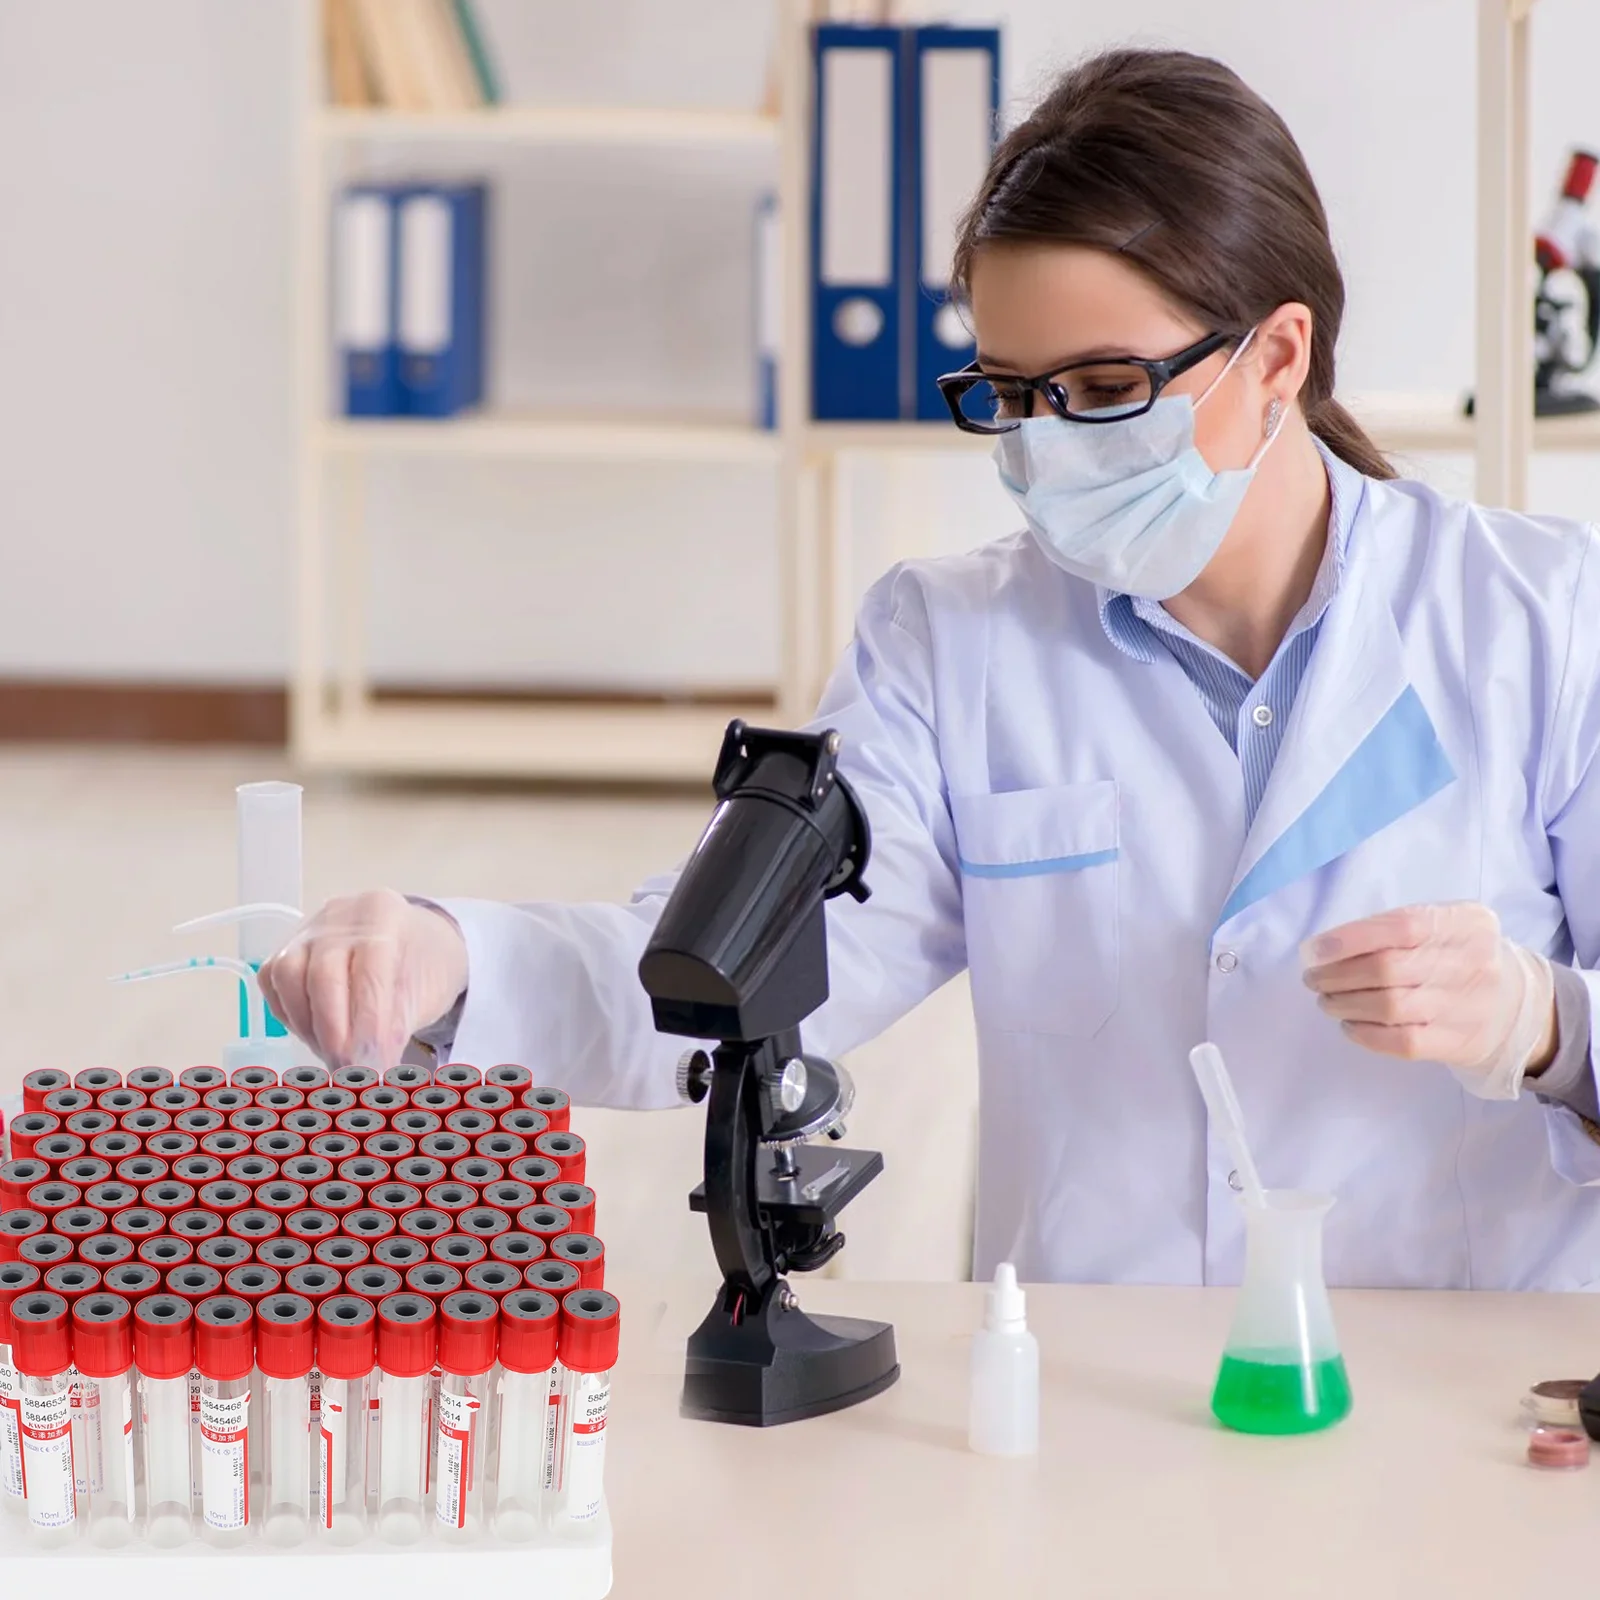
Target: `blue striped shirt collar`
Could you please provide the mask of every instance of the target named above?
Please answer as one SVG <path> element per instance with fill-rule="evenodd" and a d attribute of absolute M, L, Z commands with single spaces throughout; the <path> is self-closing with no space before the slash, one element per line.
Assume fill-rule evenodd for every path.
<path fill-rule="evenodd" d="M 1290 636 L 1319 621 L 1341 585 L 1350 529 L 1366 483 L 1363 475 L 1314 438 L 1328 475 L 1331 502 L 1327 546 L 1307 601 L 1288 632 Z M 1152 664 L 1161 652 L 1159 644 L 1149 637 L 1149 623 L 1139 614 L 1146 607 L 1133 596 L 1096 585 L 1100 620 L 1108 638 L 1125 655 Z"/>

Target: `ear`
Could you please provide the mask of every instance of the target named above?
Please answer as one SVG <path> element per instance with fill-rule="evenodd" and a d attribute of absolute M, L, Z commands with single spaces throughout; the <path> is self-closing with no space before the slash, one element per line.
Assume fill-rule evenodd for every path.
<path fill-rule="evenodd" d="M 1299 302 L 1287 302 L 1260 320 L 1253 344 L 1256 370 L 1264 391 L 1282 402 L 1285 407 L 1291 406 L 1300 393 L 1309 372 L 1313 329 L 1313 315 L 1309 307 Z"/>

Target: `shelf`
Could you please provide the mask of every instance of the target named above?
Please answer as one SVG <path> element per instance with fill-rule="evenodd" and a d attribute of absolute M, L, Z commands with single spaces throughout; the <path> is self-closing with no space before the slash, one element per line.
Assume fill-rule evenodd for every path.
<path fill-rule="evenodd" d="M 297 727 L 296 759 L 311 769 L 410 776 L 433 775 L 585 781 L 639 781 L 706 786 L 728 723 L 736 714 L 766 726 L 779 714 L 773 706 L 571 703 L 525 705 L 377 703 L 347 715 L 310 717 Z"/>
<path fill-rule="evenodd" d="M 1476 446 L 1476 430 L 1473 419 L 1462 415 L 1460 399 L 1445 395 L 1376 394 L 1350 397 L 1347 403 L 1352 413 L 1372 435 L 1382 450 L 1404 453 L 1439 452 L 1471 452 Z M 1600 411 L 1572 416 L 1536 419 L 1533 434 L 1535 450 L 1562 451 L 1600 450 Z"/>
<path fill-rule="evenodd" d="M 749 425 L 658 421 L 634 418 L 553 418 L 530 415 L 488 413 L 449 419 L 407 418 L 342 418 L 325 422 L 312 435 L 320 448 L 337 455 L 442 456 L 577 460 L 600 459 L 617 462 L 640 460 L 776 463 L 780 448 L 778 435 Z"/>
<path fill-rule="evenodd" d="M 406 113 L 384 110 L 325 108 L 313 113 L 312 126 L 319 139 L 400 142 L 432 140 L 628 146 L 644 144 L 777 146 L 779 123 L 776 117 L 755 112 L 634 107 L 550 107 L 510 106 L 463 112 L 441 113 Z"/>

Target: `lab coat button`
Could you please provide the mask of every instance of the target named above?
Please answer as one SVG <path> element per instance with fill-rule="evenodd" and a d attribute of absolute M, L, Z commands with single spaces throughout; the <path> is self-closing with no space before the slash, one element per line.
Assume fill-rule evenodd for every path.
<path fill-rule="evenodd" d="M 1271 707 L 1265 704 L 1259 704 L 1252 710 L 1252 719 L 1258 727 L 1263 728 L 1269 727 L 1274 719 L 1274 715 Z"/>
<path fill-rule="evenodd" d="M 1218 971 L 1224 974 L 1231 974 L 1237 969 L 1238 959 L 1237 954 L 1230 950 L 1223 950 L 1215 957 L 1215 965 Z"/>
<path fill-rule="evenodd" d="M 1239 1172 L 1234 1170 L 1229 1173 L 1227 1181 L 1230 1188 L 1236 1192 L 1243 1192 L 1243 1187 Z"/>

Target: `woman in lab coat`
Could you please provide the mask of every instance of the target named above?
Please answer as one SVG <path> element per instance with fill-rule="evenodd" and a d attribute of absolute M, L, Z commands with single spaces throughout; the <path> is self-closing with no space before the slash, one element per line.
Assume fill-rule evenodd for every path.
<path fill-rule="evenodd" d="M 1235 1281 L 1243 1258 L 1237 1183 L 1187 1067 L 1190 1046 L 1209 1037 L 1228 1059 L 1269 1181 L 1336 1192 L 1325 1247 L 1330 1282 L 1382 1286 L 1583 1288 L 1600 1282 L 1599 1156 L 1590 1023 L 1600 949 L 1600 562 L 1592 529 L 1457 503 L 1394 473 L 1332 394 L 1343 288 L 1316 188 L 1283 122 L 1224 66 L 1186 54 L 1119 50 L 1072 69 L 1000 147 L 961 232 L 956 269 L 978 331 L 979 362 L 943 384 L 959 425 L 995 434 L 997 466 L 1027 529 L 965 556 L 901 565 L 873 587 L 816 718 L 843 734 L 843 766 L 870 814 L 875 838 L 871 901 L 830 903 L 832 998 L 807 1027 L 808 1048 L 839 1055 L 877 1033 L 967 966 L 982 1052 L 977 1274 L 1010 1257 L 1025 1279 L 1187 1283 Z M 261 974 L 271 1003 L 329 1061 L 389 1062 L 416 1032 L 465 1061 L 524 1060 L 584 1101 L 642 1107 L 671 1105 L 678 1041 L 655 1034 L 634 969 L 671 877 L 622 906 L 408 901 L 384 892 L 329 904 Z"/>

